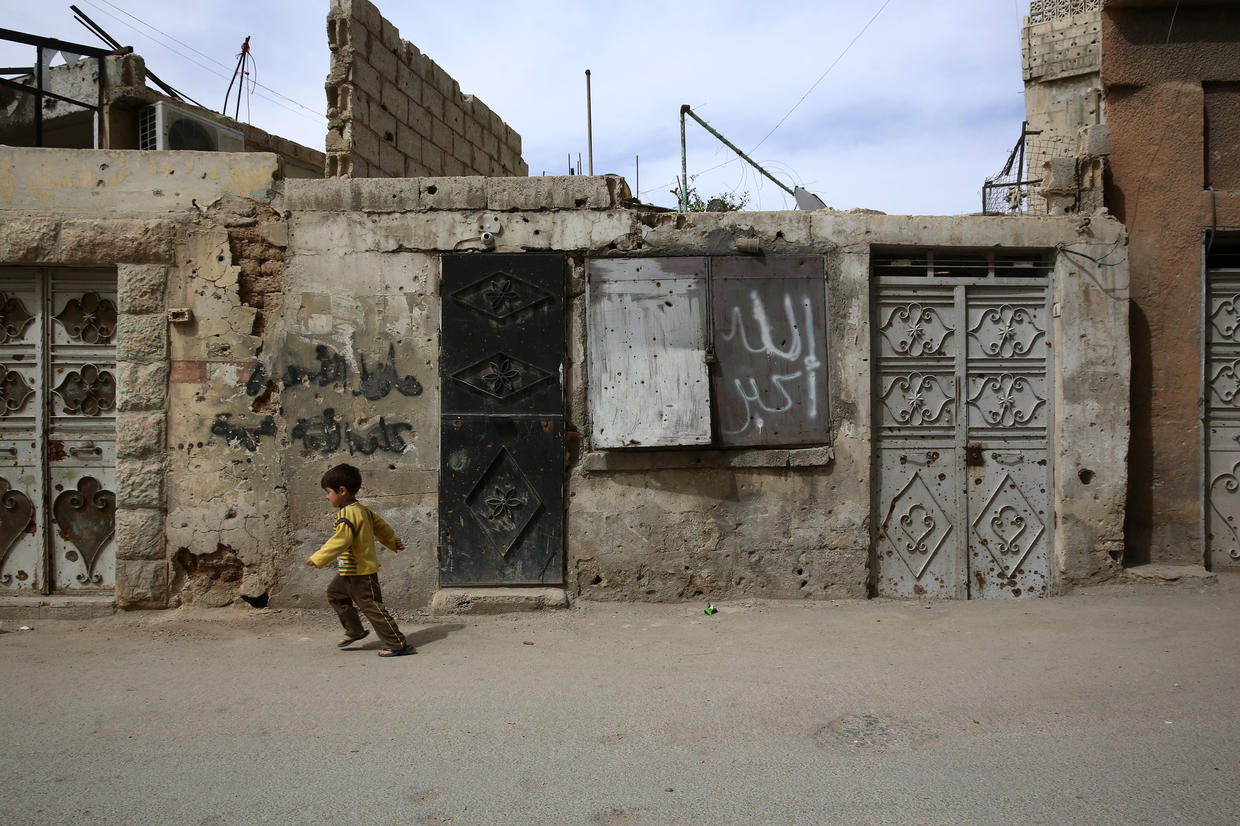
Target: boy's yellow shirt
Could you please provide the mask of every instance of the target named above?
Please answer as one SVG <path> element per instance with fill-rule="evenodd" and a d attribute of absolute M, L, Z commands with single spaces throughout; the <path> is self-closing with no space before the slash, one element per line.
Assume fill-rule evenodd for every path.
<path fill-rule="evenodd" d="M 397 539 L 395 531 L 381 518 L 355 500 L 337 511 L 334 523 L 334 535 L 310 557 L 310 562 L 321 569 L 335 558 L 338 568 L 338 573 L 343 576 L 366 575 L 379 572 L 379 565 L 374 545 L 376 539 L 386 547 L 393 548 Z"/>

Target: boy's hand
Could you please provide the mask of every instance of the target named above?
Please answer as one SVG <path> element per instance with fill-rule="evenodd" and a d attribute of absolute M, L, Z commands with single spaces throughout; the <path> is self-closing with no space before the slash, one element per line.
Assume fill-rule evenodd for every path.
<path fill-rule="evenodd" d="M 398 552 L 406 549 L 401 539 L 398 537 L 395 541 L 393 552 Z"/>
<path fill-rule="evenodd" d="M 317 567 L 314 562 L 312 558 L 308 558 L 305 563 L 307 566 L 312 567 Z"/>

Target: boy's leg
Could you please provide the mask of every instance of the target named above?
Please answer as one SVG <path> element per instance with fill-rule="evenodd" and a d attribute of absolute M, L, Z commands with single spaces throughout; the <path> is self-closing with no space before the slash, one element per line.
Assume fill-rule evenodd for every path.
<path fill-rule="evenodd" d="M 329 585 L 327 591 L 328 601 L 336 612 L 348 638 L 361 638 L 365 632 L 353 600 L 349 580 L 356 577 L 344 577 L 337 574 Z"/>
<path fill-rule="evenodd" d="M 383 605 L 377 573 L 343 578 L 351 581 L 349 584 L 352 600 L 370 622 L 387 650 L 401 650 L 406 646 L 407 642 L 394 619 Z"/>

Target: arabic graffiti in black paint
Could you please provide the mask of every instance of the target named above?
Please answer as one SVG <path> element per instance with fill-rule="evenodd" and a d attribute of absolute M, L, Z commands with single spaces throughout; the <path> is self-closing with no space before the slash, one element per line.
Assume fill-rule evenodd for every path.
<path fill-rule="evenodd" d="M 373 369 L 367 364 L 365 354 L 357 354 L 360 367 L 359 388 L 351 391 L 354 396 L 362 396 L 371 401 L 378 401 L 389 395 L 393 389 L 406 396 L 413 397 L 423 394 L 423 386 L 414 375 L 400 376 L 397 370 L 394 344 L 390 344 L 386 362 L 376 362 Z M 320 344 L 315 346 L 315 358 L 318 362 L 318 367 L 307 367 L 295 364 L 287 366 L 282 382 L 284 387 L 318 384 L 321 388 L 336 383 L 350 383 L 350 369 L 345 358 L 328 346 Z M 255 365 L 246 385 L 246 393 L 251 397 L 256 397 L 265 390 L 269 378 L 266 366 L 261 361 Z"/>
<path fill-rule="evenodd" d="M 326 408 L 320 417 L 310 419 L 300 418 L 290 434 L 292 439 L 301 441 L 304 448 L 326 455 L 339 451 L 343 444 L 351 455 L 357 454 L 370 455 L 378 451 L 401 454 L 409 447 L 400 434 L 413 430 L 412 425 L 402 422 L 389 423 L 385 417 L 380 417 L 378 423 L 365 431 L 355 431 L 352 424 L 337 418 L 334 408 Z"/>
<path fill-rule="evenodd" d="M 316 383 L 320 386 L 326 386 L 335 382 L 345 382 L 348 378 L 348 367 L 344 357 L 325 345 L 320 344 L 315 347 L 315 358 L 319 361 L 319 366 L 316 370 L 295 365 L 290 365 L 287 369 L 284 385 L 288 386 L 306 383 Z"/>
<path fill-rule="evenodd" d="M 224 413 L 218 413 L 215 418 L 210 430 L 212 434 L 224 437 L 231 443 L 235 442 L 252 452 L 257 450 L 261 436 L 276 436 L 276 424 L 273 416 L 264 416 L 257 427 L 245 427 L 231 423 L 232 414 Z"/>
<path fill-rule="evenodd" d="M 421 395 L 423 388 L 420 382 L 412 374 L 399 379 L 396 369 L 394 345 L 390 344 L 386 363 L 377 365 L 373 373 L 368 370 L 364 355 L 359 355 L 361 378 L 361 391 L 355 391 L 353 395 L 364 395 L 367 400 L 375 401 L 386 397 L 393 388 L 402 394 L 411 397 Z"/>

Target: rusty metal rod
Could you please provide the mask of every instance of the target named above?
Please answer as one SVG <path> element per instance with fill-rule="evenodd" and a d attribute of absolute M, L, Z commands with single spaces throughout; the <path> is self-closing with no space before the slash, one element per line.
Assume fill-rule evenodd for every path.
<path fill-rule="evenodd" d="M 594 176 L 592 141 L 592 111 L 591 88 L 591 73 L 589 69 L 585 69 L 587 100 L 587 115 L 588 149 L 589 175 Z"/>
<path fill-rule="evenodd" d="M 685 163 L 684 115 L 688 114 L 703 127 L 757 170 L 789 194 L 795 196 L 794 190 L 780 181 L 722 135 L 705 121 L 694 113 L 689 105 L 685 104 L 681 108 L 682 146 L 682 171 L 684 171 Z"/>

